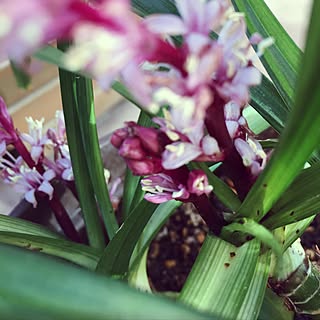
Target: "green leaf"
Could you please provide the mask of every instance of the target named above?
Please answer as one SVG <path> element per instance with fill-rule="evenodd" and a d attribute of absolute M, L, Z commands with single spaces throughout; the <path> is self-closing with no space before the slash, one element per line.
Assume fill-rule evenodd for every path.
<path fill-rule="evenodd" d="M 171 13 L 176 14 L 178 13 L 175 5 L 173 0 L 148 0 L 150 1 L 144 0 L 131 0 L 132 6 L 135 12 L 139 15 L 143 17 L 154 13 Z"/>
<path fill-rule="evenodd" d="M 245 319 L 248 320 L 255 320 L 259 314 L 261 306 L 263 302 L 267 285 L 268 278 L 269 274 L 270 264 L 271 259 L 270 251 L 268 251 L 263 254 L 259 256 L 257 264 L 246 296 L 238 315 L 236 319 L 241 320 Z"/>
<path fill-rule="evenodd" d="M 178 201 L 173 200 L 160 204 L 156 209 L 148 222 L 145 227 L 133 252 L 130 262 L 130 269 L 134 267 L 140 260 L 152 241 L 156 234 L 160 231 L 161 227 L 165 224 L 168 219 L 182 203 Z"/>
<path fill-rule="evenodd" d="M 97 266 L 97 272 L 107 275 L 125 276 L 128 270 L 130 259 L 135 246 L 145 226 L 154 212 L 157 206 L 153 203 L 142 200 L 135 208 L 133 211 L 125 221 L 116 234 L 105 249 Z"/>
<path fill-rule="evenodd" d="M 92 81 L 81 76 L 75 78 L 75 91 L 77 102 L 78 114 L 82 138 L 82 142 L 85 152 L 86 161 L 94 193 L 96 197 L 98 206 L 108 234 L 109 239 L 112 239 L 119 227 L 115 215 L 109 194 L 104 173 L 103 161 L 102 160 L 98 135 L 97 131 L 94 104 L 94 98 Z"/>
<path fill-rule="evenodd" d="M 64 238 L 60 235 L 51 231 L 40 225 L 21 219 L 0 214 L 0 231 L 11 232 L 34 235 L 39 236 L 59 239 L 63 239 Z"/>
<path fill-rule="evenodd" d="M 319 199 L 320 195 L 320 178 L 319 174 L 320 166 L 320 162 L 308 168 L 303 170 L 286 191 L 282 195 L 272 208 L 268 214 L 264 219 L 263 223 L 267 228 L 272 229 L 292 223 L 312 216 L 320 211 L 320 203 Z"/>
<path fill-rule="evenodd" d="M 145 250 L 145 251 L 140 260 L 130 271 L 130 273 L 128 277 L 128 284 L 144 292 L 152 292 L 149 281 L 147 273 L 147 264 L 148 250 Z"/>
<path fill-rule="evenodd" d="M 316 215 L 309 217 L 298 222 L 290 224 L 285 226 L 284 235 L 283 251 L 284 251 L 290 246 L 299 238 L 300 238 L 307 228 L 309 226 L 316 216 Z"/>
<path fill-rule="evenodd" d="M 261 85 L 253 87 L 250 90 L 251 97 L 250 104 L 276 131 L 280 133 L 283 129 L 288 115 L 288 111 L 287 107 L 280 96 L 273 84 L 263 75 Z"/>
<path fill-rule="evenodd" d="M 24 248 L 33 251 L 40 252 L 58 257 L 74 263 L 91 270 L 94 270 L 98 262 L 101 252 L 90 247 L 65 240 L 31 235 L 12 232 L 6 232 L 0 231 L 0 243 L 8 244 Z"/>
<path fill-rule="evenodd" d="M 25 89 L 27 89 L 27 88 L 31 82 L 31 76 L 27 73 L 13 61 L 10 61 L 10 65 L 16 80 L 18 87 Z"/>
<path fill-rule="evenodd" d="M 283 320 L 293 320 L 294 318 L 294 312 L 289 310 L 283 298 L 277 295 L 269 288 L 267 288 L 264 298 L 263 302 L 258 319 L 259 320 L 268 320 L 272 319 Z"/>
<path fill-rule="evenodd" d="M 105 245 L 104 238 L 96 203 L 95 195 L 91 181 L 85 154 L 85 149 L 82 142 L 81 127 L 79 121 L 79 117 L 77 107 L 76 83 L 76 79 L 78 76 L 70 72 L 59 69 L 60 86 L 63 108 L 66 126 L 66 130 L 72 165 L 76 186 L 83 215 L 90 245 L 101 250 Z M 65 48 L 65 45 L 61 44 L 61 48 Z"/>
<path fill-rule="evenodd" d="M 249 33 L 251 35 L 256 32 L 258 32 L 264 37 L 272 36 L 275 40 L 275 44 L 268 48 L 262 58 L 263 64 L 288 107 L 289 110 L 293 104 L 297 74 L 297 70 L 299 66 L 301 58 L 301 51 L 290 37 L 263 0 L 231 0 L 237 11 L 243 12 L 246 14 L 247 20 L 246 20 Z"/>
<path fill-rule="evenodd" d="M 248 242 L 240 248 L 234 247 L 233 245 L 213 236 L 209 235 L 206 239 L 180 295 L 179 300 L 193 307 L 203 311 L 211 312 L 217 315 L 222 319 L 235 319 L 240 311 L 245 300 L 256 266 L 260 249 L 260 243 L 255 240 Z M 264 292 L 259 292 L 262 296 Z M 259 303 L 259 299 L 256 299 L 257 303 Z"/>
<path fill-rule="evenodd" d="M 1 269 L 0 276 L 0 314 L 2 319 L 23 320 L 27 319 L 40 320 L 54 320 L 58 319 L 65 320 L 121 320 L 138 319 L 143 320 L 184 319 L 189 320 L 222 319 L 211 315 L 206 315 L 189 309 L 182 305 L 166 299 L 139 292 L 117 281 L 100 276 L 74 266 L 65 264 L 33 253 L 7 246 L 1 245 L 0 250 Z"/>
<path fill-rule="evenodd" d="M 240 232 L 244 234 L 244 235 L 248 234 L 253 236 L 257 239 L 261 241 L 264 245 L 272 249 L 277 256 L 280 256 L 282 252 L 282 249 L 279 243 L 276 239 L 271 232 L 262 225 L 251 219 L 242 218 L 238 221 L 232 223 L 222 228 L 221 237 L 227 240 L 232 243 L 239 244 L 236 242 L 241 241 L 242 237 L 236 236 L 236 233 Z"/>
<path fill-rule="evenodd" d="M 252 188 L 243 203 L 239 211 L 243 216 L 249 216 L 259 220 L 268 212 L 281 195 L 292 182 L 302 168 L 314 149 L 318 146 L 320 138 L 320 132 L 319 128 L 320 118 L 320 114 L 318 110 L 320 102 L 320 77 L 319 79 L 320 65 L 317 64 L 318 58 L 318 49 L 320 46 L 320 37 L 317 37 L 317 33 L 320 27 L 320 2 L 315 2 L 312 17 L 310 24 L 306 49 L 303 59 L 303 67 L 299 79 L 299 83 L 296 92 L 296 99 L 295 106 L 292 111 L 286 127 L 279 141 L 279 144 L 265 169 Z"/>

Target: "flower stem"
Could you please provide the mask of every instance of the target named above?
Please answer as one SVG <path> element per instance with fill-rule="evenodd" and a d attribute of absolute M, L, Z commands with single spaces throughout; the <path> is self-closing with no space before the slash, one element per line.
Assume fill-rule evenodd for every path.
<path fill-rule="evenodd" d="M 54 191 L 53 197 L 49 202 L 50 207 L 52 210 L 58 222 L 66 236 L 70 239 L 76 242 L 81 242 L 79 235 L 65 209 L 61 203 Z"/>

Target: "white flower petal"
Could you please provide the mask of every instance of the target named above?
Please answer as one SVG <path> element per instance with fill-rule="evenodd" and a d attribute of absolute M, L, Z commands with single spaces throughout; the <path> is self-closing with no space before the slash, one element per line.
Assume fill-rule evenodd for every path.
<path fill-rule="evenodd" d="M 174 15 L 168 14 L 160 14 L 162 15 L 154 14 L 156 15 L 151 15 L 147 17 L 143 22 L 147 25 L 148 29 L 155 33 L 174 35 L 181 35 L 186 33 L 186 28 L 182 20 L 178 17 Z"/>

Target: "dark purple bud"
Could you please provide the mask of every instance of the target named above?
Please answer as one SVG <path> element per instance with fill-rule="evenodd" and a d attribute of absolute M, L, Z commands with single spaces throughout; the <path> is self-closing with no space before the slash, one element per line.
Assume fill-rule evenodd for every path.
<path fill-rule="evenodd" d="M 113 133 L 111 137 L 111 141 L 112 145 L 116 148 L 120 148 L 120 147 L 123 142 L 128 136 L 129 135 L 128 130 L 127 128 L 122 128 L 118 129 Z"/>
<path fill-rule="evenodd" d="M 146 150 L 158 155 L 160 155 L 163 149 L 159 142 L 159 131 L 153 128 L 149 128 L 138 126 L 137 125 L 134 129 L 135 134 L 139 137 L 141 142 L 143 146 Z"/>
<path fill-rule="evenodd" d="M 140 138 L 133 137 L 129 137 L 124 140 L 119 149 L 119 155 L 127 159 L 141 160 L 146 158 L 146 154 L 142 147 L 141 143 L 139 139 Z"/>
<path fill-rule="evenodd" d="M 135 160 L 131 160 L 129 159 L 126 161 L 128 166 L 134 175 L 138 175 L 141 176 L 154 174 L 159 173 L 163 171 L 163 168 L 161 164 L 161 159 L 147 159 L 143 161 Z"/>

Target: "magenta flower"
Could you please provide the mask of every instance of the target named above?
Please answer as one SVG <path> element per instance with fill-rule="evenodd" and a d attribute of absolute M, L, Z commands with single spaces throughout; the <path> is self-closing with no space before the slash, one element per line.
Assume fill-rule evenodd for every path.
<path fill-rule="evenodd" d="M 203 194 L 208 195 L 213 189 L 213 187 L 208 183 L 208 179 L 205 173 L 201 170 L 194 170 L 189 173 L 188 182 L 187 180 L 188 191 L 193 194 L 195 194 L 199 196 Z"/>
<path fill-rule="evenodd" d="M 141 180 L 142 190 L 146 191 L 145 198 L 147 200 L 154 203 L 161 203 L 166 202 L 173 199 L 178 200 L 185 200 L 189 198 L 189 193 L 184 185 L 180 184 L 176 184 L 172 178 L 166 174 L 160 173 L 161 174 L 152 175 L 145 178 Z"/>
<path fill-rule="evenodd" d="M 205 134 L 204 128 L 204 124 L 202 120 L 195 121 L 196 107 L 192 98 L 187 97 L 176 98 L 176 104 L 172 106 L 169 112 L 165 112 L 165 118 L 155 118 L 153 121 L 160 125 L 160 130 L 166 134 L 171 143 L 166 144 L 165 150 L 162 154 L 162 164 L 165 169 L 169 170 L 176 169 L 192 161 L 221 161 L 224 157 L 223 151 L 221 151 L 215 138 Z"/>
<path fill-rule="evenodd" d="M 186 202 L 190 197 L 193 193 L 196 196 L 207 195 L 211 192 L 213 188 L 208 184 L 208 180 L 204 172 L 200 170 L 194 170 L 188 173 L 187 185 L 185 185 L 176 181 L 175 177 L 174 179 L 175 173 L 172 178 L 169 174 L 168 170 L 168 174 L 162 173 L 149 176 L 141 180 L 142 190 L 146 191 L 145 198 L 147 200 L 154 203 L 162 203 L 171 200 L 178 200 Z"/>
<path fill-rule="evenodd" d="M 29 0 L 21 6 L 21 1 L 15 0 L 2 0 L 0 4 L 0 45 L 1 49 L 0 54 L 0 58 L 4 56 L 8 56 L 13 60 L 19 63 L 23 63 L 24 58 L 49 41 L 66 36 L 70 27 L 77 19 L 77 14 L 69 8 L 76 0 Z"/>
<path fill-rule="evenodd" d="M 248 138 L 246 142 L 244 139 L 237 138 L 234 142 L 235 147 L 241 157 L 243 161 L 244 166 L 250 169 L 250 171 L 253 176 L 257 176 L 264 168 L 266 164 L 267 157 L 260 144 L 258 141 L 252 138 Z"/>
<path fill-rule="evenodd" d="M 161 154 L 164 148 L 164 134 L 153 128 L 145 128 L 140 126 L 133 122 L 127 122 L 127 127 L 116 130 L 111 137 L 111 143 L 119 150 L 119 154 L 124 158 L 128 166 L 135 175 L 146 175 L 158 173 L 164 171 L 161 162 Z"/>
<path fill-rule="evenodd" d="M 0 157 L 1 155 L 0 162 L 1 175 L 5 183 L 11 184 L 17 192 L 24 194 L 24 198 L 35 207 L 37 206 L 36 194 L 46 194 L 51 200 L 52 198 L 54 189 L 50 182 L 55 176 L 54 170 L 48 170 L 41 174 L 34 168 L 32 170 L 24 165 L 22 157 L 19 157 L 16 159 L 8 152 L 3 147 L 1 144 Z M 6 155 L 7 159 L 3 157 Z"/>

